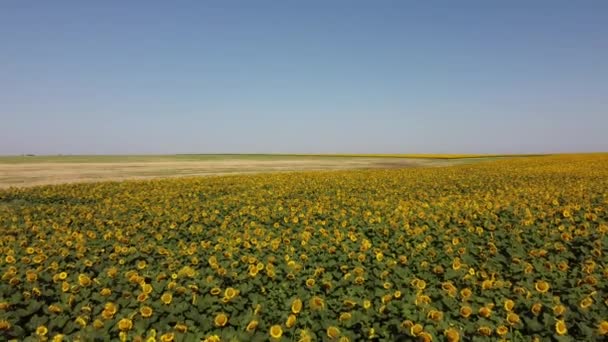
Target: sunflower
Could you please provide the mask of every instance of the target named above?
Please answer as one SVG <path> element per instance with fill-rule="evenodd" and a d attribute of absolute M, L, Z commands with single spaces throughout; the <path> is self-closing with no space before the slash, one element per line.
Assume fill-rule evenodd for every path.
<path fill-rule="evenodd" d="M 215 316 L 214 321 L 215 326 L 220 327 L 224 327 L 228 322 L 228 317 L 226 314 L 222 313 L 219 314 Z"/>
<path fill-rule="evenodd" d="M 251 333 L 251 332 L 255 331 L 259 324 L 257 320 L 253 320 L 249 322 L 246 327 L 246 331 Z"/>
<path fill-rule="evenodd" d="M 280 325 L 274 325 L 272 326 L 271 327 L 269 333 L 271 337 L 272 338 L 277 339 L 281 338 L 281 337 L 283 333 L 282 329 Z"/>
<path fill-rule="evenodd" d="M 302 301 L 298 298 L 294 299 L 291 305 L 291 309 L 292 313 L 297 314 L 302 310 L 303 305 Z"/>
<path fill-rule="evenodd" d="M 462 317 L 467 318 L 472 314 L 473 310 L 470 306 L 462 306 L 459 312 Z"/>
<path fill-rule="evenodd" d="M 239 291 L 231 287 L 228 287 L 224 292 L 224 297 L 230 300 L 237 296 Z"/>
<path fill-rule="evenodd" d="M 368 309 L 371 307 L 371 301 L 366 299 L 367 300 L 363 300 L 363 305 L 362 303 L 363 308 L 367 310 Z"/>
<path fill-rule="evenodd" d="M 515 302 L 513 300 L 509 299 L 507 299 L 506 301 L 505 299 L 504 306 L 505 310 L 508 312 L 512 311 L 515 305 Z"/>
<path fill-rule="evenodd" d="M 182 323 L 176 323 L 174 327 L 175 330 L 181 333 L 186 333 L 188 329 L 188 326 Z"/>
<path fill-rule="evenodd" d="M 608 335 L 608 321 L 601 321 L 598 325 L 598 334 L 602 336 L 607 335 Z"/>
<path fill-rule="evenodd" d="M 343 322 L 348 321 L 352 318 L 352 314 L 348 312 L 342 312 L 339 317 L 339 321 Z"/>
<path fill-rule="evenodd" d="M 542 304 L 540 303 L 534 303 L 531 308 L 531 312 L 536 316 L 537 316 L 541 313 L 542 309 Z"/>
<path fill-rule="evenodd" d="M 441 321 L 443 318 L 443 312 L 436 310 L 430 310 L 427 315 L 428 318 L 434 321 Z"/>
<path fill-rule="evenodd" d="M 562 316 L 566 311 L 566 307 L 563 305 L 559 304 L 553 307 L 553 311 L 556 316 Z"/>
<path fill-rule="evenodd" d="M 424 327 L 420 324 L 417 323 L 412 326 L 411 326 L 410 330 L 410 334 L 413 336 L 417 336 L 422 333 L 424 328 L 422 328 Z"/>
<path fill-rule="evenodd" d="M 513 312 L 509 312 L 507 315 L 507 322 L 511 325 L 515 325 L 519 323 L 520 322 L 520 318 L 517 314 Z"/>
<path fill-rule="evenodd" d="M 555 324 L 555 330 L 558 335 L 563 335 L 567 334 L 567 328 L 566 324 L 564 320 L 557 320 L 557 321 Z"/>
<path fill-rule="evenodd" d="M 87 275 L 83 274 L 79 274 L 78 278 L 78 282 L 80 286 L 85 287 L 89 286 L 91 284 L 91 280 Z"/>
<path fill-rule="evenodd" d="M 491 328 L 487 326 L 482 326 L 477 329 L 477 331 L 478 333 L 483 336 L 491 336 L 493 331 L 492 328 Z"/>
<path fill-rule="evenodd" d="M 214 295 L 219 295 L 221 293 L 221 289 L 217 287 L 213 287 L 210 291 L 211 294 Z"/>
<path fill-rule="evenodd" d="M 119 330 L 123 331 L 127 331 L 132 329 L 133 325 L 133 322 L 128 318 L 123 318 L 118 322 L 118 326 Z"/>
<path fill-rule="evenodd" d="M 486 318 L 488 318 L 490 317 L 492 313 L 492 309 L 486 306 L 484 306 L 480 308 L 478 312 L 479 316 Z"/>
<path fill-rule="evenodd" d="M 109 302 L 104 305 L 104 311 L 106 311 L 112 315 L 113 315 L 118 311 L 118 307 L 113 302 Z"/>
<path fill-rule="evenodd" d="M 321 310 L 325 308 L 325 304 L 324 300 L 321 297 L 315 296 L 311 298 L 310 303 L 310 307 L 314 310 Z"/>
<path fill-rule="evenodd" d="M 153 313 L 153 309 L 151 307 L 147 306 L 144 306 L 139 309 L 141 310 L 139 310 L 142 317 L 147 318 L 151 317 Z"/>
<path fill-rule="evenodd" d="M 294 314 L 290 314 L 287 319 L 285 325 L 288 328 L 290 328 L 294 326 L 296 322 L 296 316 Z"/>
<path fill-rule="evenodd" d="M 165 304 L 167 305 L 171 303 L 173 297 L 171 293 L 165 292 L 161 297 L 161 301 Z"/>
<path fill-rule="evenodd" d="M 586 309 L 590 307 L 593 303 L 593 299 L 590 297 L 586 297 L 580 302 L 580 306 L 582 309 Z"/>
<path fill-rule="evenodd" d="M 469 288 L 465 288 L 460 291 L 460 294 L 463 300 L 468 300 L 472 295 L 472 290 Z"/>
<path fill-rule="evenodd" d="M 535 290 L 541 293 L 545 293 L 550 289 L 550 285 L 546 281 L 540 280 L 535 283 Z"/>
<path fill-rule="evenodd" d="M 509 328 L 503 325 L 501 325 L 497 327 L 496 332 L 499 336 L 503 337 L 504 336 L 509 332 Z"/>
<path fill-rule="evenodd" d="M 46 326 L 42 325 L 41 325 L 36 328 L 36 335 L 41 336 L 46 336 L 48 332 L 48 328 Z"/>
<path fill-rule="evenodd" d="M 100 329 L 104 327 L 104 322 L 102 320 L 96 319 L 95 319 L 93 323 L 93 327 L 96 329 Z"/>
<path fill-rule="evenodd" d="M 460 340 L 460 334 L 458 330 L 454 328 L 449 328 L 444 331 L 444 336 L 445 336 L 447 341 L 450 342 L 459 342 Z"/>
<path fill-rule="evenodd" d="M 57 314 L 62 312 L 62 308 L 59 306 L 55 304 L 50 304 L 48 308 L 49 312 Z"/>
<path fill-rule="evenodd" d="M 150 284 L 144 283 L 141 285 L 142 291 L 143 293 L 148 294 L 152 293 L 153 289 L 152 285 Z"/>
<path fill-rule="evenodd" d="M 336 339 L 340 334 L 340 329 L 334 326 L 329 326 L 326 331 L 327 335 L 330 339 Z"/>
<path fill-rule="evenodd" d="M 107 288 L 103 288 L 100 292 L 101 295 L 105 297 L 107 297 L 111 295 L 112 293 L 111 289 Z"/>
<path fill-rule="evenodd" d="M 0 320 L 0 331 L 6 331 L 10 329 L 11 327 L 11 323 L 6 320 Z"/>
<path fill-rule="evenodd" d="M 172 333 L 166 333 L 160 336 L 160 341 L 163 342 L 170 342 L 174 341 L 175 337 L 174 333 L 170 332 Z M 219 341 L 219 338 L 216 340 Z M 209 341 L 211 341 L 210 339 Z"/>
<path fill-rule="evenodd" d="M 306 287 L 311 288 L 315 285 L 315 279 L 312 278 L 308 278 L 305 282 Z"/>
<path fill-rule="evenodd" d="M 421 332 L 418 336 L 418 340 L 422 342 L 431 342 L 433 338 L 432 339 L 432 335 L 426 332 Z"/>

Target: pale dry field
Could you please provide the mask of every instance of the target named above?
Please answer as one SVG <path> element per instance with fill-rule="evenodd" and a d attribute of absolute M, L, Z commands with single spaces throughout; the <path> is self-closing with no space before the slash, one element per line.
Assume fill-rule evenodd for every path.
<path fill-rule="evenodd" d="M 93 159 L 82 162 L 60 161 L 56 162 L 50 161 L 39 162 L 34 159 L 30 162 L 26 161 L 0 163 L 0 188 L 32 186 L 40 185 L 85 182 L 134 179 L 145 179 L 167 177 L 221 175 L 225 174 L 317 170 L 330 170 L 384 168 L 426 167 L 445 166 L 468 162 L 467 160 L 391 158 L 347 157 L 307 157 L 297 158 L 291 157 L 255 158 L 245 157 L 241 158 L 233 157 L 201 160 L 149 161 L 134 160 L 97 162 Z"/>

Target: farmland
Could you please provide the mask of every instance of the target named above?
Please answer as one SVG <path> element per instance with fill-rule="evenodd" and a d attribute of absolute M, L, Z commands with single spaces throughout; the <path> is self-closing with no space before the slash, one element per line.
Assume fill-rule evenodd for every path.
<path fill-rule="evenodd" d="M 203 341 L 355 341 L 360 340 L 483 341 L 499 339 L 534 341 L 595 341 L 608 334 L 608 154 L 529 157 L 491 160 L 478 163 L 456 163 L 451 166 L 267 173 L 37 186 L 0 190 L 0 277 L 0 339 L 65 341 Z"/>
<path fill-rule="evenodd" d="M 56 156 L 0 156 L 0 188 L 83 182 L 114 181 L 130 179 L 146 179 L 175 177 L 257 173 L 314 170 L 330 170 L 419 167 L 430 166 L 443 166 L 475 162 L 493 159 L 496 156 L 462 155 L 298 155 L 214 154 L 212 155 L 78 155 Z"/>

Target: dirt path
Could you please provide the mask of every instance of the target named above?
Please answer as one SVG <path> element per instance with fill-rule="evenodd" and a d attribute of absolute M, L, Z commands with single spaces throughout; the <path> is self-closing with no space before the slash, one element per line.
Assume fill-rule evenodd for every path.
<path fill-rule="evenodd" d="M 359 169 L 368 168 L 395 168 L 429 166 L 442 166 L 451 165 L 460 161 L 425 159 L 385 158 L 308 158 L 296 159 L 261 160 L 235 159 L 224 160 L 149 162 L 69 163 L 38 163 L 0 164 L 0 188 L 7 188 L 13 186 L 32 186 L 37 185 L 110 180 L 139 179 L 165 177 L 215 175 L 223 174 L 309 170 Z"/>

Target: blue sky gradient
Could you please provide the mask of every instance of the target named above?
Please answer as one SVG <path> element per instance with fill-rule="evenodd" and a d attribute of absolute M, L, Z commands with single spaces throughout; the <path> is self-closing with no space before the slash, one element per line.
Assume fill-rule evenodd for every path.
<path fill-rule="evenodd" d="M 515 153 L 608 151 L 608 1 L 141 1 L 0 1 L 0 154 L 277 153 Z"/>

